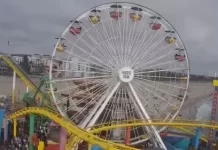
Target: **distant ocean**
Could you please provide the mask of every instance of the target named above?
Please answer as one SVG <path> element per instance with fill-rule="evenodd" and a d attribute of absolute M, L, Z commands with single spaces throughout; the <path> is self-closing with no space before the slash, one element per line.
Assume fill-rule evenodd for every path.
<path fill-rule="evenodd" d="M 203 103 L 200 107 L 198 107 L 196 116 L 196 120 L 210 121 L 209 120 L 211 119 L 212 105 L 212 99 L 209 99 Z M 218 109 L 217 112 L 218 114 Z"/>

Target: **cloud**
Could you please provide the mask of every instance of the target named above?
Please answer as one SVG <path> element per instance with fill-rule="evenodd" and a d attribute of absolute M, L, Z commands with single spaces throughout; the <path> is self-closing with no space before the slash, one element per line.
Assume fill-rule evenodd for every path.
<path fill-rule="evenodd" d="M 23 0 L 16 1 L 12 0 L 1 0 L 0 5 L 0 39 L 1 51 L 6 51 L 10 53 L 42 53 L 51 54 L 53 50 L 53 45 L 57 42 L 53 39 L 60 35 L 71 20 L 88 9 L 89 9 L 95 6 L 110 1 L 108 0 L 94 0 L 90 1 L 84 0 L 45 0 L 39 0 L 35 1 Z M 217 9 L 218 1 L 214 0 L 184 0 L 180 1 L 170 0 L 154 0 L 150 1 L 140 0 L 129 0 L 129 2 L 138 3 L 148 7 L 156 11 L 166 18 L 177 30 L 185 43 L 189 55 L 192 72 L 197 73 L 203 73 L 206 71 L 217 70 L 217 59 L 218 51 L 217 53 L 218 42 L 216 41 L 218 38 L 217 32 L 218 22 L 218 11 Z M 9 40 L 11 44 L 10 48 L 7 47 L 7 41 Z M 201 67 L 205 65 L 205 69 Z"/>

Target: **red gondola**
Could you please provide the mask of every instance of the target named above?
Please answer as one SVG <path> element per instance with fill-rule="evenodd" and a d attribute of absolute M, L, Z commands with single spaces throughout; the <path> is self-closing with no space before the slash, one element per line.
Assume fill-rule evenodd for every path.
<path fill-rule="evenodd" d="M 78 28 L 70 27 L 69 32 L 74 35 L 80 34 L 81 33 L 81 29 L 83 28 L 80 27 Z"/>
<path fill-rule="evenodd" d="M 121 17 L 122 17 L 122 12 L 112 11 L 114 12 L 110 12 L 110 15 L 112 18 L 117 20 L 118 19 Z"/>
<path fill-rule="evenodd" d="M 151 23 L 151 29 L 154 30 L 159 30 L 161 28 L 161 24 L 159 23 Z"/>
<path fill-rule="evenodd" d="M 120 5 L 112 5 L 109 7 L 114 8 L 114 11 L 110 12 L 110 16 L 114 19 L 116 19 L 116 20 L 122 17 L 122 13 L 121 11 L 120 13 L 118 9 L 123 7 Z"/>
<path fill-rule="evenodd" d="M 175 54 L 175 60 L 182 61 L 186 60 L 185 59 L 185 55 Z"/>
<path fill-rule="evenodd" d="M 81 22 L 77 21 L 75 21 L 73 25 L 69 28 L 69 32 L 74 35 L 80 34 L 81 33 L 82 27 L 80 25 Z"/>
<path fill-rule="evenodd" d="M 174 50 L 178 50 L 178 52 L 179 53 L 175 54 L 175 60 L 180 61 L 184 61 L 186 58 L 186 56 L 181 54 L 182 51 L 184 51 L 184 49 L 177 48 Z"/>

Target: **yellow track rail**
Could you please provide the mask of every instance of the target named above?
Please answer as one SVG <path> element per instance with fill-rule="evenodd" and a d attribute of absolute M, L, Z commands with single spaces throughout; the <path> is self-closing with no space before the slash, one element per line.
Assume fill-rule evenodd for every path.
<path fill-rule="evenodd" d="M 159 126 L 166 126 L 174 128 L 182 131 L 191 135 L 195 135 L 195 130 L 190 128 L 191 127 L 211 128 L 218 128 L 218 121 L 215 126 L 211 126 L 209 121 L 202 121 L 184 120 L 175 120 L 172 122 L 171 123 L 166 121 L 167 122 L 161 122 L 164 120 L 159 120 L 159 119 L 157 120 L 152 120 L 152 123 L 142 120 L 137 120 L 129 121 L 131 120 L 121 122 L 120 124 L 116 124 L 116 122 L 112 122 L 103 124 L 96 125 L 88 128 L 92 128 L 92 130 L 88 133 L 96 134 L 100 132 L 118 128 L 125 128 L 128 126 L 132 126 L 130 127 L 137 126 L 152 126 L 150 125 Z M 75 146 L 79 143 L 80 139 L 74 136 L 71 136 L 67 145 L 68 148 L 73 148 L 73 146 Z M 201 135 L 200 139 L 205 142 L 208 142 L 208 138 L 204 135 Z M 149 138 L 148 136 L 147 138 Z"/>
<path fill-rule="evenodd" d="M 100 146 L 102 148 L 106 150 L 139 150 L 134 148 L 133 148 L 125 146 L 126 145 L 118 144 L 114 143 L 100 138 L 76 126 L 75 124 L 64 118 L 59 114 L 48 109 L 45 109 L 37 107 L 29 107 L 22 109 L 10 115 L 8 118 L 12 120 L 31 113 L 41 115 L 47 117 L 51 119 L 67 130 L 68 133 L 78 137 L 78 139 L 85 141 L 91 144 L 96 144 Z"/>
<path fill-rule="evenodd" d="M 124 145 L 120 144 L 117 144 L 100 138 L 92 134 L 100 133 L 98 132 L 119 128 L 131 127 L 136 126 L 166 126 L 176 128 L 184 131 L 191 134 L 190 130 L 184 130 L 185 128 L 184 127 L 197 127 L 206 128 L 218 129 L 218 122 L 211 126 L 209 121 L 198 121 L 182 120 L 170 122 L 156 122 L 158 121 L 154 119 L 152 123 L 146 122 L 142 120 L 138 120 L 137 123 L 134 119 L 134 122 L 128 121 L 124 121 L 119 124 L 107 123 L 93 126 L 91 131 L 88 132 L 76 126 L 75 124 L 64 118 L 59 114 L 51 110 L 37 107 L 28 107 L 11 114 L 8 118 L 12 120 L 28 114 L 32 113 L 48 117 L 60 125 L 67 130 L 68 133 L 71 134 L 70 142 L 67 148 L 71 149 L 73 147 L 68 147 L 73 144 L 77 144 L 80 140 L 83 140 L 91 144 L 96 144 L 103 148 L 107 150 L 116 150 L 120 149 L 131 150 L 137 150 L 134 148 L 128 147 Z M 204 137 L 203 136 L 205 142 L 208 140 Z M 183 126 L 183 127 L 183 128 L 180 127 Z"/>
<path fill-rule="evenodd" d="M 96 125 L 93 127 L 94 129 L 89 132 L 92 133 L 98 133 L 102 131 L 105 131 L 118 128 L 132 127 L 135 126 L 161 126 L 176 127 L 181 126 L 190 127 L 194 127 L 207 128 L 218 129 L 218 122 L 215 123 L 215 125 L 209 125 L 211 124 L 207 121 L 196 121 L 184 120 L 180 122 L 176 121 L 170 122 L 155 122 L 155 121 L 150 123 L 142 120 L 139 122 L 127 123 L 119 124 L 112 124 L 110 123 L 102 125 L 101 123 L 100 127 L 101 125 L 100 129 L 98 125 Z"/>
<path fill-rule="evenodd" d="M 0 58 L 4 60 L 16 73 L 29 88 L 31 91 L 36 92 L 37 92 L 37 87 L 28 77 L 10 58 L 6 56 L 0 56 Z M 37 98 L 38 96 L 41 100 L 43 97 L 43 93 L 40 91 L 38 91 Z M 48 106 L 48 100 L 45 99 L 44 104 Z"/>

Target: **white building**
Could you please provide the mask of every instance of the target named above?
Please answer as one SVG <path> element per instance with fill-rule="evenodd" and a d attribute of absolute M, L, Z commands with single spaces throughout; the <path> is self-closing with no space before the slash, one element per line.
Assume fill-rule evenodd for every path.
<path fill-rule="evenodd" d="M 88 75 L 86 74 L 90 72 L 90 64 L 86 62 L 82 62 L 78 60 L 80 59 L 76 58 L 73 58 L 70 62 L 68 59 L 68 62 L 64 62 L 61 68 L 63 69 L 61 70 L 65 70 L 65 76 L 72 77 L 83 77 Z"/>
<path fill-rule="evenodd" d="M 42 56 L 41 60 L 44 65 L 44 66 L 49 67 L 51 62 L 51 56 L 49 55 L 42 55 Z"/>
<path fill-rule="evenodd" d="M 24 61 L 23 60 L 24 55 L 21 55 L 17 54 L 19 55 L 14 54 L 12 56 L 11 54 L 12 61 L 13 59 L 15 63 L 20 64 Z"/>

